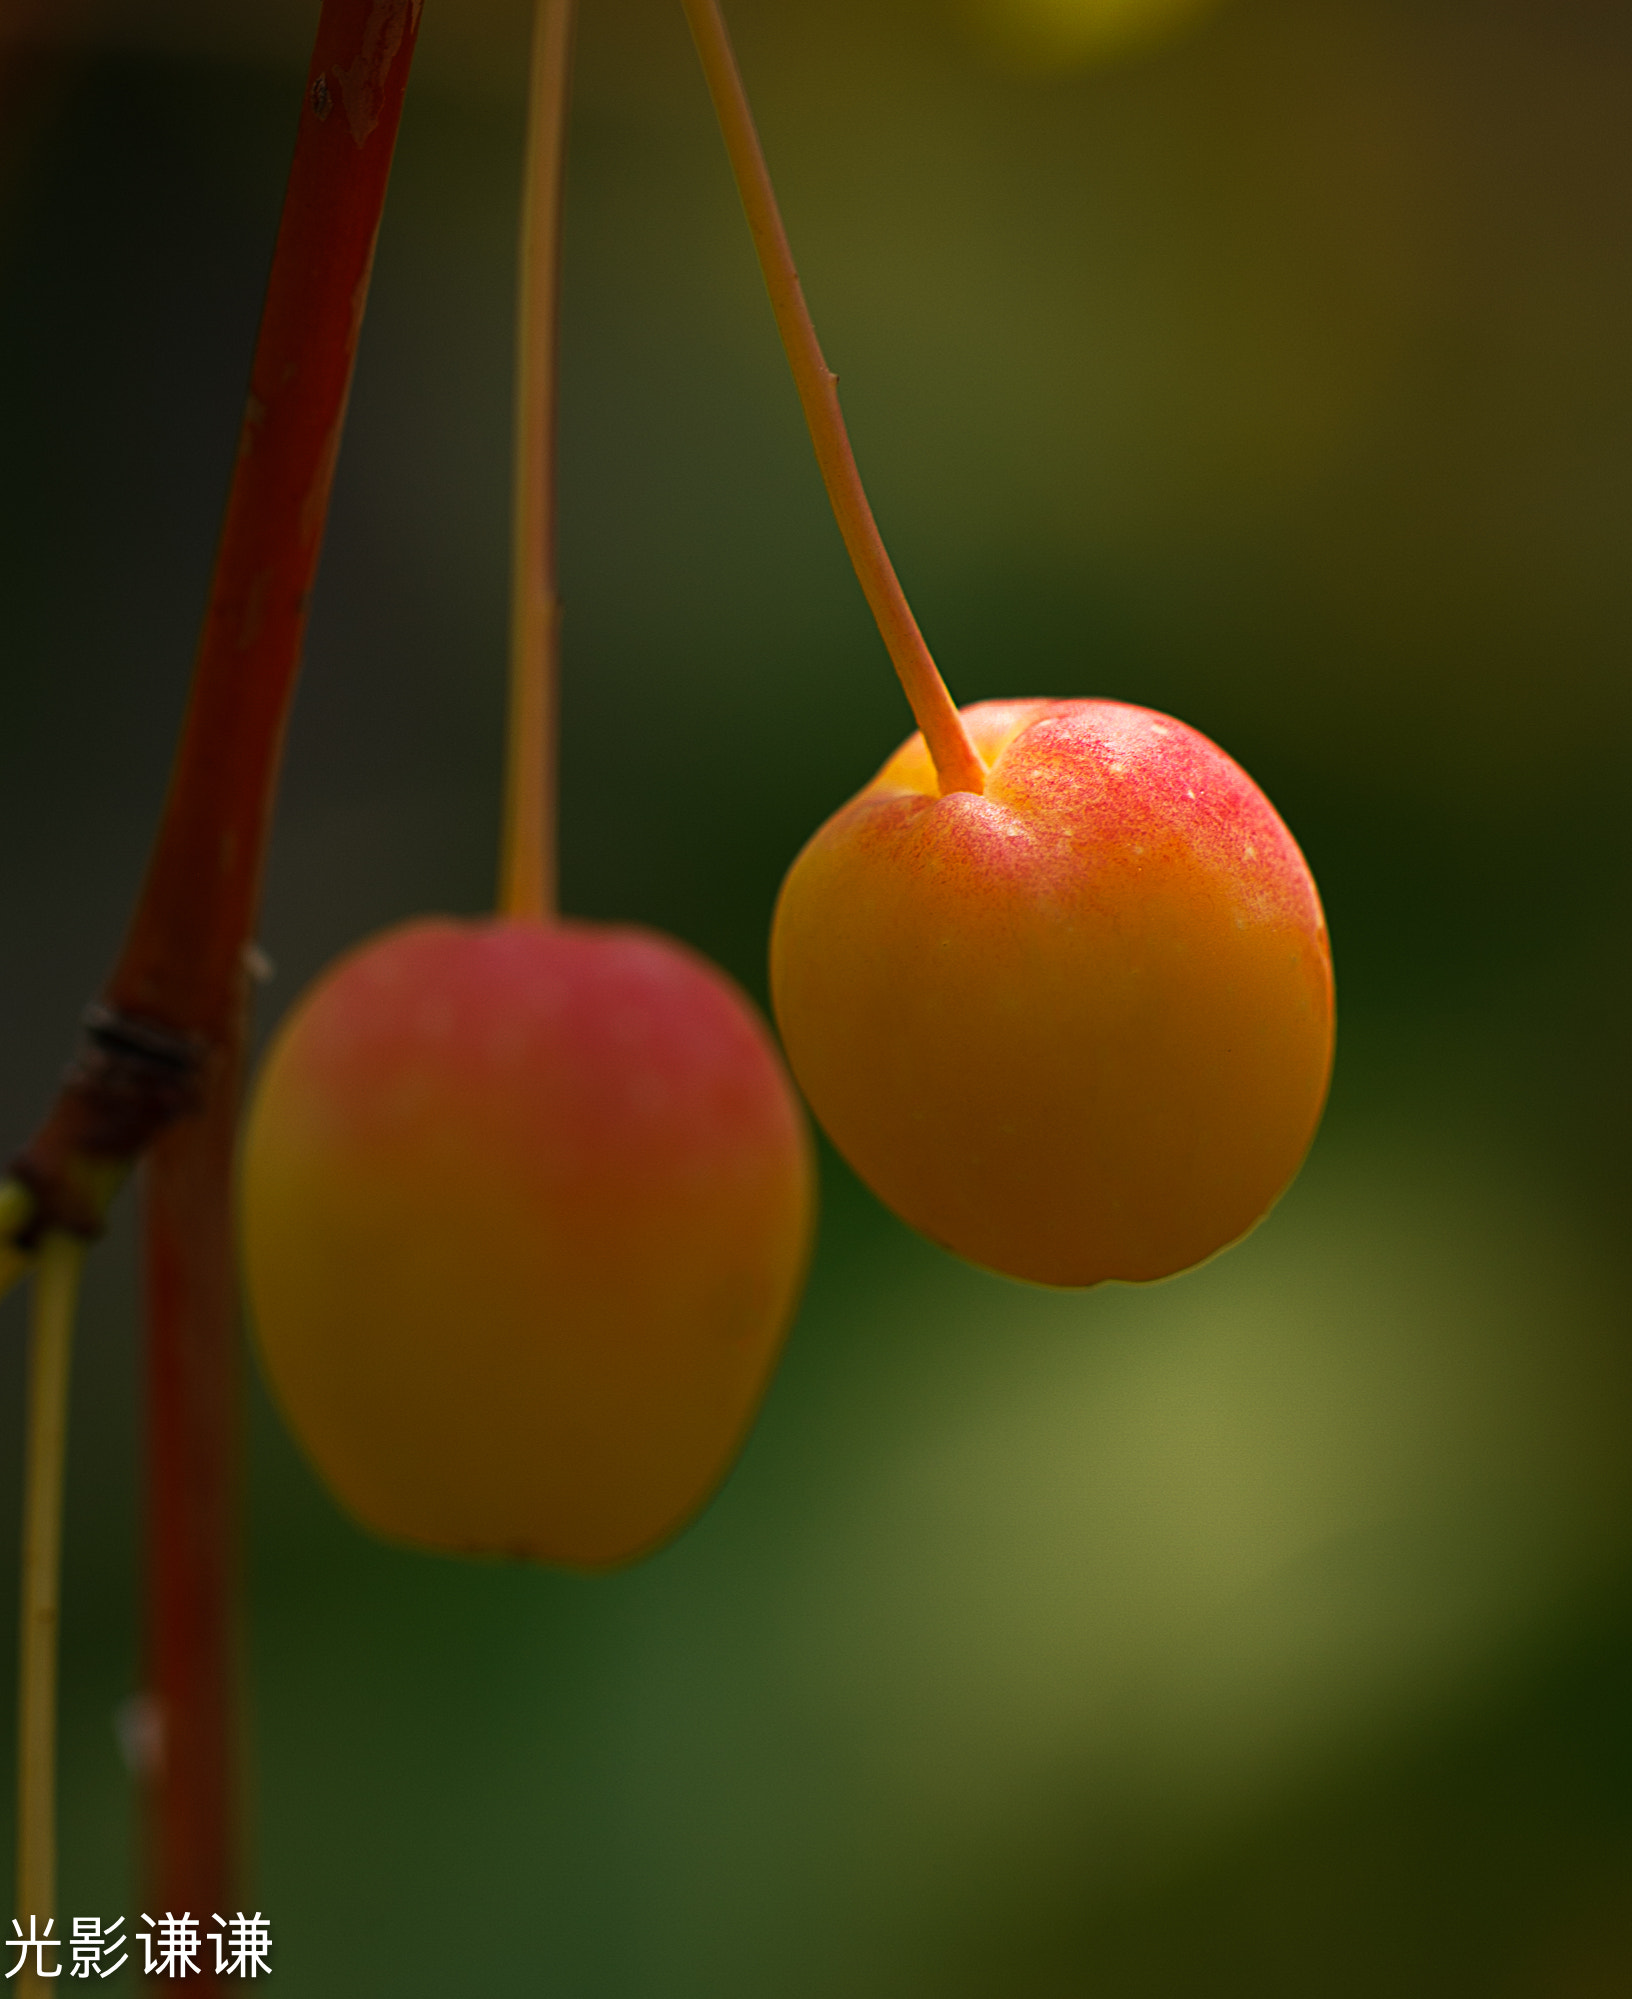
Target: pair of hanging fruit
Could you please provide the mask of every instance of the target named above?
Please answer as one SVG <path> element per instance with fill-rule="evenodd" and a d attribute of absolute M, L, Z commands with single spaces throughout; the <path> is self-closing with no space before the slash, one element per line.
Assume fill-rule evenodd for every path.
<path fill-rule="evenodd" d="M 568 33 L 566 0 L 543 0 L 536 43 L 522 293 L 509 811 L 501 915 L 488 921 L 410 923 L 347 956 L 300 1002 L 275 1041 L 255 1091 L 242 1162 L 244 1236 L 251 1307 L 272 1385 L 316 1465 L 356 1517 L 387 1535 L 438 1548 L 604 1567 L 648 1551 L 691 1517 L 729 1467 L 767 1382 L 804 1278 L 813 1213 L 812 1160 L 803 1120 L 767 1031 L 736 987 L 687 949 L 646 931 L 563 921 L 548 907 L 551 717 L 557 628 L 550 487 L 556 251 Z M 772 999 L 794 1075 L 842 1154 L 904 1219 L 962 1256 L 1017 1277 L 1060 1286 L 1161 1278 L 1199 1262 L 1252 1228 L 1295 1173 L 1317 1127 L 1332 1059 L 1334 988 L 1319 898 L 1298 847 L 1262 793 L 1221 750 L 1178 721 L 1111 701 L 1039 700 L 954 707 L 917 630 L 867 507 L 715 0 L 684 0 L 836 515 L 921 729 L 814 837 L 789 872 L 772 925 Z"/>

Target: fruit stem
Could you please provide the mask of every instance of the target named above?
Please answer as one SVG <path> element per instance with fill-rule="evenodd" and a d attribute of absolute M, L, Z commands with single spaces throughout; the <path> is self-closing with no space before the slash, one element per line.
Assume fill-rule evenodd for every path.
<path fill-rule="evenodd" d="M 936 767 L 942 792 L 984 792 L 986 770 L 921 634 L 882 542 L 856 465 L 837 394 L 837 377 L 827 366 L 806 303 L 730 39 L 717 0 L 681 0 L 701 61 L 830 503 L 860 583 Z"/>
<path fill-rule="evenodd" d="M 73 1235 L 54 1233 L 45 1236 L 38 1253 L 31 1322 L 19 1646 L 16 1910 L 23 1923 L 47 1924 L 56 1914 L 56 1718 L 63 1498 L 71 1353 L 78 1290 L 85 1245 Z M 38 1989 L 33 1969 L 24 1976 L 23 1989 Z"/>
<path fill-rule="evenodd" d="M 556 780 L 560 623 L 556 547 L 556 455 L 561 218 L 573 12 L 572 0 L 538 0 L 534 20 L 520 241 L 517 311 L 512 536 L 512 587 L 506 787 L 498 905 L 506 915 L 542 919 L 554 914 L 557 899 Z"/>

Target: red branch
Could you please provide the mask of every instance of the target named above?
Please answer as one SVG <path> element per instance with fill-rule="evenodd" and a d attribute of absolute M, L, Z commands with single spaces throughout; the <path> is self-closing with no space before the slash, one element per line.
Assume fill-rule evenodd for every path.
<path fill-rule="evenodd" d="M 145 1571 L 145 1712 L 137 1740 L 144 1753 L 148 1909 L 230 1916 L 243 1908 L 241 1653 L 241 1396 L 231 1189 L 239 1077 L 236 1064 L 223 1068 L 204 1114 L 183 1119 L 160 1137 L 149 1155 L 145 1205 L 147 1354 Z M 207 1943 L 203 1967 L 213 1971 L 213 1953 Z"/>
<path fill-rule="evenodd" d="M 419 0 L 328 0 L 323 9 L 274 260 L 193 691 L 163 822 L 134 926 L 107 993 L 114 1008 L 191 1034 L 223 1032 L 238 1010 L 243 947 L 253 928 L 276 770 L 328 505 L 377 233 L 419 14 Z"/>
<path fill-rule="evenodd" d="M 105 997 L 115 1016 L 150 1022 L 208 1044 L 200 1114 L 175 1123 L 150 1155 L 147 1192 L 148 1424 L 148 1684 L 154 1753 L 149 1795 L 150 1885 L 158 1907 L 230 1915 L 240 1907 L 238 1648 L 239 1391 L 230 1177 L 245 1003 L 245 956 L 256 921 L 274 785 L 336 462 L 380 219 L 420 12 L 420 0 L 324 0 L 192 695 L 163 822 L 133 929 Z"/>
<path fill-rule="evenodd" d="M 12 1170 L 35 1194 L 34 1233 L 55 1225 L 94 1235 L 113 1184 L 167 1123 L 209 1093 L 211 1071 L 229 1058 L 245 998 L 245 955 L 256 921 L 276 775 L 326 517 L 377 234 L 422 0 L 324 0 L 191 695 L 161 826 L 129 934 L 80 1059 L 48 1117 Z"/>
<path fill-rule="evenodd" d="M 86 1048 L 46 1121 L 12 1169 L 34 1194 L 33 1233 L 60 1226 L 93 1235 L 122 1172 L 155 1141 L 147 1188 L 148 1513 L 151 1889 L 159 1909 L 230 1915 L 240 1908 L 238 1649 L 239 1406 L 230 1178 L 246 1007 L 246 956 L 255 930 L 276 779 L 422 0 L 324 0 L 190 700 L 154 853 L 122 955 L 88 1027 Z"/>

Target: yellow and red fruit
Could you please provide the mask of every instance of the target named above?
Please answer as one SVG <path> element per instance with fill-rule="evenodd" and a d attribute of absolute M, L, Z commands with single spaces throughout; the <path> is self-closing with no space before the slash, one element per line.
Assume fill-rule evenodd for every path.
<path fill-rule="evenodd" d="M 817 831 L 789 872 L 776 910 L 771 949 L 772 998 L 791 1066 L 818 1118 L 859 1175 L 911 1225 L 972 1261 L 1017 1277 L 1060 1286 L 1161 1278 L 1191 1266 L 1240 1237 L 1262 1217 L 1295 1174 L 1319 1123 L 1333 1058 L 1334 1000 L 1329 946 L 1318 894 L 1300 850 L 1265 796 L 1230 758 L 1199 733 L 1168 717 L 1116 702 L 1035 700 L 976 704 L 963 722 L 990 769 L 984 793 L 941 794 L 921 735 L 910 739 L 865 789 Z"/>
<path fill-rule="evenodd" d="M 357 1519 L 385 1535 L 452 1551 L 510 1554 L 592 1569 L 636 1557 L 673 1533 L 701 1506 L 730 1467 L 766 1386 L 802 1284 L 813 1217 L 812 1173 L 807 1128 L 766 1030 L 736 986 L 688 949 L 641 929 L 562 922 L 425 920 L 388 932 L 339 961 L 300 1002 L 275 1039 L 254 1095 L 242 1160 L 243 1228 L 251 1312 L 272 1389 L 318 1470 Z"/>

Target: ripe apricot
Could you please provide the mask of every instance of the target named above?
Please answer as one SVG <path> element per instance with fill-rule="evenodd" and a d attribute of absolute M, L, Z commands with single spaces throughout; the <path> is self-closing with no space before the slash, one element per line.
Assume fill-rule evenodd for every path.
<path fill-rule="evenodd" d="M 510 1554 L 592 1569 L 634 1558 L 681 1527 L 724 1477 L 756 1410 L 799 1295 L 814 1211 L 808 1131 L 767 1031 L 737 988 L 693 952 L 645 930 L 570 922 L 423 920 L 383 934 L 345 957 L 302 999 L 275 1039 L 254 1094 L 243 1151 L 241 1200 L 249 1298 L 261 1353 L 276 1397 L 322 1476 L 361 1522 L 390 1537 L 452 1551 Z"/>
<path fill-rule="evenodd" d="M 1318 892 L 1298 847 L 1264 795 L 1224 752 L 1178 720 L 1113 701 L 984 702 L 962 712 L 967 731 L 989 767 L 984 793 L 940 792 L 922 736 L 913 736 L 865 789 L 818 830 L 789 871 L 775 914 L 771 950 L 772 998 L 791 1066 L 818 1118 L 859 1175 L 911 1225 L 972 1261 L 1017 1277 L 1060 1286 L 1161 1278 L 1197 1263 L 1251 1229 L 1290 1181 L 1313 1137 L 1327 1092 L 1335 1028 L 1331 960 Z"/>

